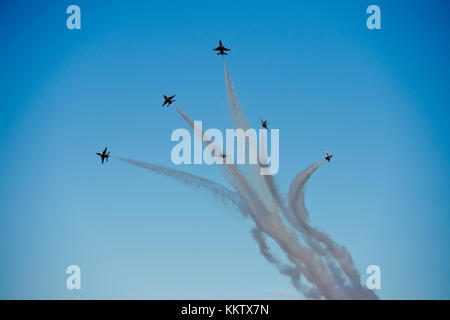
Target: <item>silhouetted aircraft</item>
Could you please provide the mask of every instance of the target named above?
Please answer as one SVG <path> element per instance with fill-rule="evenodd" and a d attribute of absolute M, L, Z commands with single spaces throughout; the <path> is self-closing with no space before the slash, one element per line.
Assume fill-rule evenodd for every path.
<path fill-rule="evenodd" d="M 332 154 L 328 153 L 328 152 L 327 150 L 325 158 L 330 164 L 331 158 L 334 156 Z"/>
<path fill-rule="evenodd" d="M 219 45 L 218 47 L 213 49 L 215 51 L 220 51 L 216 54 L 219 55 L 226 55 L 228 54 L 224 51 L 230 51 L 230 49 L 224 47 L 222 44 L 221 40 L 219 40 Z"/>
<path fill-rule="evenodd" d="M 176 96 L 174 95 L 170 97 L 168 97 L 164 95 L 163 96 L 165 100 L 163 104 L 162 105 L 163 108 L 167 103 L 167 107 L 168 107 L 176 100 L 171 100 Z"/>
<path fill-rule="evenodd" d="M 111 152 L 107 152 L 107 147 L 105 147 L 104 151 L 101 153 L 97 152 L 96 154 L 100 157 L 103 165 L 105 158 L 108 162 L 108 160 L 110 153 Z"/>
<path fill-rule="evenodd" d="M 268 125 L 267 121 L 261 119 L 261 123 L 263 128 L 268 129 Z"/>

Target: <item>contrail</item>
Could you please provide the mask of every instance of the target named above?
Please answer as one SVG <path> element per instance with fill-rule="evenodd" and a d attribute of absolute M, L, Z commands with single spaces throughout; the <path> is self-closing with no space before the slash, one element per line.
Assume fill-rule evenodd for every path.
<path fill-rule="evenodd" d="M 245 130 L 249 129 L 249 124 L 245 117 L 240 104 L 230 76 L 228 70 L 225 59 L 224 60 L 224 64 L 226 83 L 230 108 L 231 115 L 233 124 L 235 125 L 235 128 L 241 128 Z"/>
<path fill-rule="evenodd" d="M 304 186 L 314 172 L 322 163 L 322 161 L 319 161 L 301 172 L 292 180 L 291 185 L 289 191 L 289 201 L 292 211 L 296 214 L 299 220 L 304 221 L 309 221 L 308 211 L 298 207 L 300 204 L 304 203 Z M 296 201 L 300 199 L 302 201 Z"/>
<path fill-rule="evenodd" d="M 289 223 L 300 233 L 311 248 L 318 254 L 329 260 L 328 255 L 332 255 L 338 262 L 344 272 L 349 278 L 353 285 L 357 290 L 361 290 L 360 281 L 360 277 L 354 266 L 350 255 L 345 248 L 338 245 L 325 234 L 315 229 L 308 224 L 309 215 L 304 204 L 304 186 L 312 174 L 324 161 L 319 161 L 307 169 L 301 172 L 293 181 L 291 187 L 290 195 L 291 208 L 287 207 L 275 183 L 273 176 L 269 175 L 264 176 L 265 181 L 269 190 L 284 214 Z M 333 262 L 328 261 L 326 265 L 336 280 L 342 288 L 346 288 L 344 276 L 341 274 L 341 270 L 337 269 Z M 318 242 L 323 243 L 326 247 L 322 249 Z M 266 147 L 262 143 L 261 148 Z M 366 295 L 367 291 L 362 293 Z M 353 295 L 348 289 L 346 290 Z"/>
<path fill-rule="evenodd" d="M 157 165 L 120 157 L 113 157 L 119 160 L 126 162 L 130 164 L 144 168 L 153 172 L 167 176 L 199 189 L 210 192 L 225 204 L 231 204 L 246 217 L 248 214 L 248 209 L 239 197 L 236 196 L 236 193 L 226 188 L 221 185 L 201 177 L 195 176 L 186 172 Z M 268 247 L 265 244 L 262 232 L 258 229 L 254 229 L 252 233 L 260 247 L 261 251 L 268 261 L 275 264 L 283 274 L 290 275 L 292 280 L 293 285 L 304 293 L 304 295 L 309 297 L 310 293 L 311 292 L 300 286 L 300 282 L 299 273 L 292 267 L 284 266 L 270 255 Z M 186 116 L 186 120 L 189 121 L 189 120 Z"/>
<path fill-rule="evenodd" d="M 298 222 L 309 236 L 325 245 L 326 250 L 330 253 L 340 266 L 345 274 L 350 280 L 353 289 L 352 291 L 355 298 L 374 299 L 378 298 L 374 292 L 361 286 L 360 281 L 360 276 L 354 265 L 350 254 L 345 247 L 341 246 L 336 243 L 326 234 L 317 230 L 309 225 L 309 214 L 304 201 L 304 186 L 314 172 L 320 165 L 322 160 L 299 173 L 292 181 L 289 192 L 289 201 L 291 209 Z"/>
<path fill-rule="evenodd" d="M 298 269 L 304 268 L 305 263 L 307 272 L 303 273 L 310 283 L 318 287 L 322 296 L 329 299 L 346 298 L 340 294 L 335 285 L 334 280 L 326 270 L 326 267 L 321 260 L 313 258 L 314 254 L 300 244 L 294 234 L 287 229 L 282 222 L 277 214 L 268 210 L 266 206 L 259 196 L 251 186 L 246 178 L 240 172 L 237 167 L 231 164 L 220 166 L 226 169 L 226 176 L 246 205 L 252 219 L 256 223 L 257 227 L 273 238 L 278 245 L 285 251 L 289 260 L 295 264 Z M 192 120 L 177 107 L 176 109 L 187 123 L 195 130 Z M 198 130 L 194 133 L 203 138 L 205 134 Z M 210 140 L 208 136 L 204 138 Z"/>
<path fill-rule="evenodd" d="M 250 185 L 245 177 L 244 177 L 236 166 L 232 164 L 227 164 L 221 166 L 226 172 L 226 176 L 231 184 L 235 183 L 233 184 L 238 193 L 241 192 L 241 196 L 244 201 L 247 194 L 254 198 L 259 197 Z M 175 107 L 176 110 L 194 131 L 198 136 L 207 141 L 212 141 L 209 143 L 213 146 L 222 153 L 221 147 L 216 145 L 214 141 L 213 141 L 200 130 L 194 126 L 194 122 L 183 112 L 177 107 Z M 258 211 L 261 212 L 261 210 Z"/>
<path fill-rule="evenodd" d="M 273 176 L 271 175 L 265 175 L 263 178 L 268 190 L 269 190 L 270 194 L 274 200 L 281 210 L 285 217 L 288 221 L 296 230 L 301 231 L 301 228 L 297 221 L 285 203 L 285 201 L 279 191 Z M 260 147 L 262 150 L 262 154 L 266 154 L 266 150 L 265 143 L 264 139 L 260 139 Z M 258 160 L 258 166 L 261 167 L 261 164 Z"/>
<path fill-rule="evenodd" d="M 177 170 L 162 166 L 134 160 L 132 159 L 111 156 L 114 158 L 151 171 L 177 180 L 187 185 L 206 192 L 210 193 L 218 199 L 221 204 L 234 207 L 245 216 L 248 214 L 248 210 L 242 200 L 238 197 L 236 193 L 220 184 L 204 178 L 197 176 L 191 174 L 181 170 Z"/>
<path fill-rule="evenodd" d="M 360 291 L 359 296 L 366 298 L 377 298 L 375 294 L 371 291 L 361 287 L 359 274 L 354 266 L 350 255 L 345 248 L 338 245 L 325 234 L 316 230 L 308 224 L 309 220 L 308 213 L 304 204 L 304 185 L 312 174 L 319 166 L 320 166 L 322 160 L 312 166 L 301 175 L 295 178 L 291 185 L 289 197 L 289 202 L 293 205 L 286 206 L 284 200 L 279 192 L 272 175 L 267 175 L 263 177 L 265 184 L 273 199 L 277 204 L 290 224 L 301 233 L 308 245 L 319 255 L 325 256 L 331 252 L 332 256 L 336 259 L 346 275 L 349 277 L 353 287 Z M 248 129 L 248 122 L 245 117 L 240 104 L 224 58 L 224 65 L 226 82 L 232 120 L 236 128 Z M 327 263 L 333 274 L 335 279 L 342 286 L 346 283 L 342 281 L 343 277 L 333 263 Z M 323 250 L 316 241 L 324 242 L 326 251 Z M 264 143 L 259 146 L 265 148 Z"/>
<path fill-rule="evenodd" d="M 290 199 L 292 204 L 291 208 L 287 208 L 276 186 L 272 176 L 265 176 L 264 178 L 272 195 L 277 202 L 289 223 L 299 232 L 312 250 L 317 254 L 325 257 L 327 267 L 338 285 L 343 290 L 353 298 L 357 298 L 362 296 L 366 298 L 375 298 L 370 290 L 365 289 L 360 286 L 360 278 L 358 273 L 354 267 L 350 256 L 344 247 L 340 247 L 326 235 L 315 229 L 310 226 L 306 218 L 308 215 L 304 202 L 304 185 L 315 170 L 324 162 L 320 161 L 304 171 L 295 178 L 291 186 Z M 341 270 L 337 268 L 334 262 L 330 260 L 330 255 L 337 260 L 342 269 L 351 281 L 352 288 L 348 288 Z M 317 241 L 324 243 L 326 248 L 322 248 Z"/>
<path fill-rule="evenodd" d="M 186 172 L 148 163 L 126 158 L 114 157 L 119 160 L 144 168 L 153 172 L 173 178 L 182 182 L 188 185 L 211 193 L 220 200 L 221 203 L 233 206 L 245 215 L 247 215 L 248 209 L 236 195 L 236 193 L 226 188 L 221 185 L 201 177 L 195 176 Z M 283 274 L 290 275 L 292 282 L 306 297 L 313 298 L 317 298 L 318 296 L 314 289 L 303 287 L 305 286 L 300 286 L 300 273 L 294 268 L 282 264 L 270 255 L 268 248 L 264 243 L 262 231 L 255 229 L 252 233 L 260 246 L 261 250 L 266 258 L 280 269 Z M 245 179 L 238 174 L 236 175 L 242 179 Z M 247 192 L 252 193 L 248 189 Z M 251 199 L 247 196 L 247 200 Z M 242 180 L 240 183 L 244 183 Z"/>
<path fill-rule="evenodd" d="M 144 168 L 158 174 L 161 174 L 182 182 L 187 185 L 212 193 L 216 197 L 224 204 L 233 206 L 245 216 L 248 215 L 248 210 L 240 198 L 237 197 L 236 193 L 215 182 L 188 173 L 180 170 L 176 170 L 166 167 L 135 160 L 131 159 L 111 156 L 112 157 L 136 166 Z M 269 249 L 265 243 L 263 232 L 256 228 L 251 233 L 259 245 L 261 251 L 268 261 L 275 264 L 279 268 L 280 272 L 291 277 L 293 285 L 307 297 L 315 298 L 319 295 L 313 290 L 300 285 L 300 273 L 293 267 L 284 265 L 271 255 Z"/>
<path fill-rule="evenodd" d="M 244 176 L 236 165 L 227 163 L 220 166 L 234 191 L 227 188 L 215 182 L 178 170 L 125 158 L 115 157 L 120 160 L 175 179 L 183 183 L 209 193 L 215 197 L 221 203 L 240 211 L 243 215 L 251 218 L 255 225 L 251 235 L 257 243 L 262 256 L 277 267 L 280 273 L 289 277 L 294 287 L 307 298 L 314 299 L 378 299 L 374 293 L 361 285 L 360 277 L 346 248 L 337 244 L 327 235 L 310 226 L 309 221 L 309 215 L 304 202 L 304 191 L 305 185 L 311 176 L 323 162 L 317 162 L 298 174 L 291 183 L 286 200 L 279 191 L 273 176 L 260 176 L 259 171 L 261 164 L 251 166 L 252 171 L 250 175 Z M 244 115 L 224 59 L 225 74 L 231 117 L 235 128 L 249 129 L 248 122 Z M 173 106 L 186 122 L 202 140 L 204 144 L 208 143 L 213 145 L 216 150 L 222 151 L 222 146 L 218 146 L 198 128 L 188 116 L 178 108 Z M 274 256 L 266 242 L 266 236 L 272 239 L 286 256 L 288 263 L 283 262 Z M 285 220 L 280 216 L 279 211 L 283 213 Z M 301 282 L 303 276 L 307 283 Z"/>
<path fill-rule="evenodd" d="M 259 247 L 261 253 L 268 261 L 272 263 L 276 266 L 280 273 L 290 277 L 292 283 L 295 288 L 303 294 L 306 298 L 313 299 L 319 299 L 320 295 L 315 288 L 308 287 L 301 283 L 300 277 L 301 273 L 297 268 L 291 265 L 285 264 L 280 261 L 271 253 L 270 249 L 267 245 L 265 239 L 264 233 L 259 229 L 255 228 L 251 232 L 254 239 L 257 243 Z"/>
<path fill-rule="evenodd" d="M 174 105 L 174 107 L 177 111 L 182 117 L 189 125 L 193 130 L 194 128 L 194 122 L 183 113 L 185 112 L 182 112 L 179 108 Z M 196 133 L 201 135 L 199 136 L 202 137 L 203 137 L 203 133 Z"/>
<path fill-rule="evenodd" d="M 225 80 L 226 84 L 229 104 L 229 110 L 231 115 L 231 119 L 236 129 L 243 129 L 244 131 L 249 129 L 248 121 L 245 116 L 238 98 L 238 96 L 231 79 L 225 59 L 223 59 L 224 65 Z M 250 179 L 257 181 L 256 185 L 261 193 L 262 197 L 265 201 L 267 206 L 270 206 L 275 199 L 272 199 L 270 193 L 265 184 L 264 179 L 259 173 L 260 166 L 250 165 L 251 169 L 246 172 Z"/>

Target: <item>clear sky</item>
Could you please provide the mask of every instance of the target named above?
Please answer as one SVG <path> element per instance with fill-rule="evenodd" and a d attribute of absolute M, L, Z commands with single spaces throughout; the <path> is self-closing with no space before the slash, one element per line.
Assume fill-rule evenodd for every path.
<path fill-rule="evenodd" d="M 257 129 L 260 117 L 269 120 L 271 127 L 280 129 L 280 172 L 275 176 L 282 190 L 286 192 L 292 178 L 301 170 L 321 159 L 326 148 L 335 155 L 331 166 L 322 165 L 307 184 L 306 197 L 312 224 L 349 249 L 365 283 L 367 265 L 376 264 L 381 268 L 381 289 L 376 292 L 383 299 L 450 299 L 449 246 L 449 167 L 450 37 L 449 3 L 442 1 L 124 1 L 77 1 L 2 1 L 0 9 L 0 141 L 0 299 L 83 298 L 214 299 L 273 299 L 278 291 L 292 291 L 291 299 L 303 298 L 281 274 L 261 256 L 250 233 L 252 222 L 229 210 L 218 207 L 203 194 L 169 179 L 113 159 L 102 167 L 95 153 L 108 145 L 112 154 L 172 167 L 170 135 L 174 129 L 187 127 L 173 108 L 161 109 L 162 94 L 176 94 L 177 106 L 208 128 L 232 128 L 228 111 L 222 59 L 211 50 L 221 40 L 233 51 L 225 58 L 249 124 Z M 226 184 L 217 167 L 192 165 L 180 169 Z M 80 265 L 83 289 L 70 291 L 65 286 L 67 265 Z M 66 29 L 66 7 L 72 3 L 81 7 L 81 30 Z M 366 8 L 373 3 L 381 7 L 381 30 L 366 29 Z"/>

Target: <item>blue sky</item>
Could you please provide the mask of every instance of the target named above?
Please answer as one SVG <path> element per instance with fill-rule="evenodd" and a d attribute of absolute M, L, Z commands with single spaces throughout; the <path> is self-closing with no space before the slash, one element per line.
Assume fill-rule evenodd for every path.
<path fill-rule="evenodd" d="M 300 298 L 286 278 L 264 260 L 249 232 L 253 224 L 236 213 L 216 206 L 202 194 L 163 177 L 112 159 L 107 165 L 101 166 L 95 153 L 108 145 L 114 155 L 175 167 L 170 160 L 172 130 L 187 126 L 172 108 L 161 110 L 161 94 L 177 94 L 177 105 L 207 128 L 232 128 L 227 105 L 222 59 L 211 51 L 220 38 L 232 50 L 226 61 L 250 126 L 258 127 L 260 118 L 268 119 L 272 128 L 280 128 L 280 170 L 275 179 L 285 192 L 296 173 L 322 158 L 326 148 L 335 154 L 333 165 L 320 167 L 307 184 L 306 199 L 312 223 L 349 249 L 365 283 L 365 268 L 372 264 L 380 265 L 382 288 L 377 293 L 383 299 L 450 299 L 449 250 L 449 104 L 450 98 L 448 5 L 440 1 L 314 1 L 201 2 L 189 1 L 74 1 L 3 1 L 0 12 L 0 32 L 3 43 L 0 53 L 0 218 L 0 299 L 144 298 L 149 299 L 196 298 L 272 299 L 278 290 L 293 290 L 292 300 Z M 82 290 L 69 292 L 65 287 L 67 265 L 78 264 L 82 272 Z M 66 7 L 72 3 L 81 6 L 82 30 L 66 29 Z M 365 9 L 371 4 L 380 5 L 382 30 L 367 30 Z M 180 168 L 226 184 L 216 167 L 191 165 Z"/>

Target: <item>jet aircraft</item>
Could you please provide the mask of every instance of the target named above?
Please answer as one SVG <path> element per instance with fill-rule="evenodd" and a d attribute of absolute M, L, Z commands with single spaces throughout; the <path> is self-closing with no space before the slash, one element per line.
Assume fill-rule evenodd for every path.
<path fill-rule="evenodd" d="M 163 108 L 167 103 L 167 107 L 169 107 L 175 100 L 172 99 L 176 96 L 175 95 L 168 97 L 165 95 L 163 95 L 163 96 L 165 100 L 163 104 L 162 105 Z"/>
<path fill-rule="evenodd" d="M 331 158 L 334 156 L 327 151 L 326 152 L 325 160 L 327 160 L 330 165 Z"/>
<path fill-rule="evenodd" d="M 217 55 L 226 55 L 228 54 L 224 51 L 230 51 L 230 49 L 224 47 L 222 44 L 221 40 L 219 40 L 219 45 L 218 47 L 213 49 L 214 51 L 218 51 Z"/>
<path fill-rule="evenodd" d="M 110 152 L 107 152 L 107 147 L 105 147 L 104 151 L 100 153 L 100 152 L 95 153 L 101 158 L 102 163 L 103 165 L 105 158 L 107 162 L 110 155 Z"/>
<path fill-rule="evenodd" d="M 262 120 L 261 118 L 261 123 L 263 128 L 268 129 L 268 124 L 266 120 Z"/>

